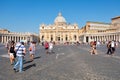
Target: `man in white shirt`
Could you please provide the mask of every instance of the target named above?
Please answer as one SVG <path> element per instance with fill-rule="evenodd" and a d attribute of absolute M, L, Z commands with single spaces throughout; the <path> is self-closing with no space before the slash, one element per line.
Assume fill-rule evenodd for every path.
<path fill-rule="evenodd" d="M 112 40 L 111 44 L 112 54 L 113 55 L 115 51 L 115 42 Z"/>
<path fill-rule="evenodd" d="M 22 70 L 23 68 L 23 58 L 26 53 L 26 49 L 24 45 L 24 42 L 20 42 L 22 43 L 17 43 L 15 47 L 16 54 L 17 56 L 17 60 L 16 64 L 15 64 L 13 69 L 16 71 L 17 71 L 18 66 L 19 68 L 19 72 L 20 72 L 24 71 Z"/>
<path fill-rule="evenodd" d="M 49 52 L 52 53 L 53 51 L 53 43 L 51 41 L 49 44 Z"/>

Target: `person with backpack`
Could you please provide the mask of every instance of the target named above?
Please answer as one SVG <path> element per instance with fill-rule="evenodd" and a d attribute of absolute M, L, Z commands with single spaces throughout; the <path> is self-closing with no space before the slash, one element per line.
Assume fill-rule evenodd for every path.
<path fill-rule="evenodd" d="M 110 55 L 112 54 L 111 47 L 111 42 L 110 40 L 107 44 L 107 53 L 105 54 Z"/>
<path fill-rule="evenodd" d="M 35 60 L 34 59 L 35 52 L 36 48 L 36 43 L 35 42 L 31 42 L 29 49 L 30 57 L 31 61 Z"/>
<path fill-rule="evenodd" d="M 16 72 L 19 67 L 19 72 L 22 72 L 23 70 L 23 59 L 26 53 L 26 49 L 24 45 L 24 42 L 20 42 L 16 44 L 15 49 L 17 57 L 17 61 L 13 68 L 14 71 Z"/>
<path fill-rule="evenodd" d="M 46 54 L 48 54 L 49 44 L 46 40 L 44 45 L 46 52 Z"/>
<path fill-rule="evenodd" d="M 96 45 L 96 41 L 92 41 L 91 43 L 90 41 L 91 50 L 90 52 L 92 56 L 92 54 L 97 54 Z"/>
<path fill-rule="evenodd" d="M 12 40 L 8 49 L 8 53 L 10 57 L 10 62 L 12 66 L 15 62 L 16 54 L 16 53 L 14 49 L 15 49 L 15 44 L 14 46 L 15 42 L 13 41 Z"/>

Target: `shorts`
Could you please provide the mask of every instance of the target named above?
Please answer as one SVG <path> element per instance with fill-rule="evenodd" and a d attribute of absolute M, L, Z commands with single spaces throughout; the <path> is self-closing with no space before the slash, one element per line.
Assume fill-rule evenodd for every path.
<path fill-rule="evenodd" d="M 13 58 L 14 58 L 14 57 L 13 53 L 10 53 L 10 57 Z"/>

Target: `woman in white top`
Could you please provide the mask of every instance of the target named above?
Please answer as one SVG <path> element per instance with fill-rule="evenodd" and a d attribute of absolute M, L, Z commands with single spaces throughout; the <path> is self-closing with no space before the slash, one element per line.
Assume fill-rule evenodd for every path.
<path fill-rule="evenodd" d="M 53 51 L 53 43 L 51 41 L 49 44 L 49 52 L 52 53 Z"/>

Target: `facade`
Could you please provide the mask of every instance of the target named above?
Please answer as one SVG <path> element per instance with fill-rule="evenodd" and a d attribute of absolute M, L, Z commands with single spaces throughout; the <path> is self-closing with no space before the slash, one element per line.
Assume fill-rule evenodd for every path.
<path fill-rule="evenodd" d="M 111 19 L 111 23 L 107 23 L 93 22 L 87 22 L 87 23 L 85 27 L 85 33 L 82 34 L 84 35 L 83 42 L 97 41 L 104 42 L 113 40 L 118 41 L 120 42 L 120 17 L 116 17 Z"/>
<path fill-rule="evenodd" d="M 46 41 L 50 42 L 48 41 L 53 41 L 62 43 L 67 42 L 77 42 L 77 41 L 81 42 L 88 43 L 92 41 L 98 41 L 103 42 L 111 40 L 119 41 L 120 43 L 120 16 L 116 17 L 111 19 L 111 23 L 95 22 L 88 21 L 85 26 L 80 29 L 79 28 L 77 24 L 69 24 L 67 23 L 65 18 L 63 17 L 61 13 L 60 12 L 56 18 L 55 17 L 54 24 L 49 25 L 43 24 L 40 25 L 40 31 L 39 35 L 41 43 L 42 42 Z"/>
<path fill-rule="evenodd" d="M 22 41 L 27 42 L 25 43 L 32 41 L 36 41 L 37 43 L 39 39 L 37 34 L 27 33 L 21 33 L 11 32 L 6 29 L 0 29 L 0 43 L 8 43 L 6 42 L 14 40 L 15 42 Z"/>
<path fill-rule="evenodd" d="M 76 24 L 67 24 L 66 20 L 62 15 L 60 12 L 56 18 L 55 17 L 54 24 L 50 25 L 41 24 L 40 27 L 40 41 L 49 41 L 47 42 L 52 41 L 63 43 L 66 42 L 74 42 L 79 41 L 79 36 L 78 38 L 79 32 L 78 34 L 79 30 L 78 25 Z"/>

